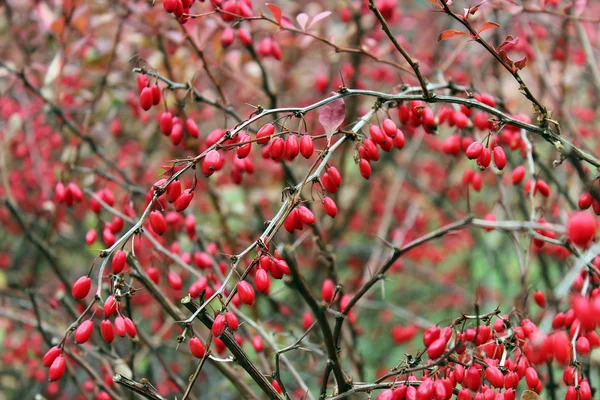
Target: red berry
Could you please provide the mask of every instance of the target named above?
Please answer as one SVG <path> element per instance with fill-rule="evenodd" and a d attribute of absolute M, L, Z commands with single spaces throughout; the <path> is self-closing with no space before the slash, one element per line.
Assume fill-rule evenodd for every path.
<path fill-rule="evenodd" d="M 588 192 L 583 192 L 580 196 L 578 200 L 578 206 L 581 210 L 585 210 L 589 208 L 592 205 L 593 201 L 593 196 Z"/>
<path fill-rule="evenodd" d="M 494 162 L 497 168 L 501 170 L 506 166 L 507 162 L 507 158 L 505 153 L 502 147 L 500 146 L 495 146 L 493 150 L 493 156 Z"/>
<path fill-rule="evenodd" d="M 82 344 L 88 341 L 91 336 L 93 332 L 94 325 L 91 320 L 86 320 L 79 325 L 75 332 L 74 337 L 76 343 Z"/>
<path fill-rule="evenodd" d="M 485 372 L 486 378 L 493 387 L 498 388 L 503 388 L 504 386 L 505 379 L 503 374 L 497 367 L 493 366 L 490 366 L 486 368 Z"/>
<path fill-rule="evenodd" d="M 126 328 L 124 319 L 120 316 L 119 316 L 115 318 L 114 325 L 115 331 L 118 336 L 123 337 L 126 335 Z"/>
<path fill-rule="evenodd" d="M 359 163 L 359 169 L 361 174 L 365 179 L 369 179 L 371 175 L 372 171 L 371 172 L 371 167 L 368 161 L 364 159 L 360 159 L 362 160 Z"/>
<path fill-rule="evenodd" d="M 326 303 L 330 303 L 333 299 L 335 291 L 335 287 L 334 282 L 330 279 L 326 279 L 328 280 L 325 280 L 322 286 L 321 292 L 322 298 Z"/>
<path fill-rule="evenodd" d="M 586 355 L 590 353 L 590 343 L 586 337 L 579 337 L 576 342 L 576 351 L 581 354 Z"/>
<path fill-rule="evenodd" d="M 151 212 L 150 217 L 150 223 L 152 228 L 155 233 L 159 235 L 163 235 L 166 231 L 167 226 L 166 221 L 163 215 L 160 211 L 156 210 L 155 210 Z"/>
<path fill-rule="evenodd" d="M 533 389 L 536 388 L 539 382 L 539 378 L 537 372 L 534 368 L 530 367 L 528 367 L 525 374 L 526 382 L 528 387 Z"/>
<path fill-rule="evenodd" d="M 539 307 L 544 308 L 546 305 L 546 299 L 544 293 L 538 290 L 534 294 L 534 300 Z"/>
<path fill-rule="evenodd" d="M 196 337 L 194 337 L 190 339 L 189 346 L 190 351 L 192 355 L 196 358 L 200 359 L 204 357 L 205 353 L 205 347 L 201 340 Z"/>
<path fill-rule="evenodd" d="M 261 268 L 256 271 L 255 280 L 256 289 L 260 292 L 263 293 L 268 293 L 270 288 L 270 280 L 266 270 Z"/>
<path fill-rule="evenodd" d="M 58 356 L 52 363 L 49 369 L 48 373 L 48 377 L 50 381 L 56 381 L 60 379 L 63 375 L 65 371 L 66 365 L 66 363 L 64 357 L 60 356 Z"/>
<path fill-rule="evenodd" d="M 272 142 L 269 148 L 269 155 L 271 159 L 276 160 L 280 160 L 283 156 L 285 149 L 285 141 L 280 137 L 276 137 Z"/>
<path fill-rule="evenodd" d="M 484 148 L 482 151 L 481 155 L 477 158 L 476 162 L 480 169 L 485 169 L 490 165 L 492 156 L 491 152 L 489 148 Z"/>
<path fill-rule="evenodd" d="M 257 335 L 252 338 L 252 344 L 254 349 L 258 354 L 258 352 L 262 352 L 264 349 L 264 345 L 261 337 Z"/>
<path fill-rule="evenodd" d="M 112 343 L 114 339 L 114 329 L 111 322 L 106 319 L 101 322 L 100 327 L 101 335 L 104 341 L 108 343 Z"/>
<path fill-rule="evenodd" d="M 398 129 L 394 138 L 393 139 L 393 144 L 395 148 L 401 149 L 405 147 L 406 142 L 404 134 L 400 129 Z"/>
<path fill-rule="evenodd" d="M 266 144 L 270 141 L 272 133 L 273 135 L 275 128 L 276 127 L 272 124 L 267 124 L 262 127 L 259 130 L 256 135 L 257 143 L 262 145 Z"/>
<path fill-rule="evenodd" d="M 382 123 L 383 130 L 388 137 L 394 138 L 397 136 L 398 132 L 397 126 L 396 125 L 391 119 L 387 118 Z"/>
<path fill-rule="evenodd" d="M 152 107 L 153 101 L 153 96 L 152 91 L 153 90 L 148 87 L 144 87 L 146 88 L 143 88 L 140 94 L 140 106 L 141 106 L 143 110 L 147 111 Z"/>
<path fill-rule="evenodd" d="M 181 290 L 183 286 L 183 284 L 181 276 L 174 272 L 170 271 L 167 276 L 167 280 L 169 285 L 172 289 L 177 290 Z"/>
<path fill-rule="evenodd" d="M 228 328 L 233 331 L 237 330 L 239 327 L 239 321 L 237 317 L 232 311 L 228 311 L 227 313 L 226 311 L 225 317 L 227 324 Z"/>
<path fill-rule="evenodd" d="M 329 197 L 324 197 L 323 200 L 323 204 L 326 214 L 333 218 L 337 215 L 338 211 L 337 205 L 336 204 L 334 200 Z"/>
<path fill-rule="evenodd" d="M 315 223 L 316 219 L 312 211 L 307 208 L 307 207 L 303 206 L 299 206 L 298 209 L 298 216 L 302 223 L 307 225 L 311 225 Z"/>
<path fill-rule="evenodd" d="M 221 335 L 224 331 L 226 327 L 226 320 L 224 314 L 220 314 L 215 317 L 211 330 L 212 334 L 216 337 L 220 337 Z"/>
<path fill-rule="evenodd" d="M 241 301 L 246 304 L 251 305 L 253 305 L 255 293 L 254 295 L 254 290 L 248 282 L 244 281 L 239 281 L 237 287 L 239 296 Z"/>
<path fill-rule="evenodd" d="M 307 159 L 311 157 L 314 152 L 314 144 L 313 140 L 311 136 L 307 134 L 303 135 L 300 141 L 300 152 L 303 157 Z"/>
<path fill-rule="evenodd" d="M 55 346 L 54 346 L 47 351 L 42 360 L 42 363 L 44 367 L 50 367 L 56 358 L 61 355 L 62 351 L 61 347 Z"/>
<path fill-rule="evenodd" d="M 189 205 L 192 199 L 193 199 L 194 193 L 191 189 L 186 189 L 185 191 L 181 193 L 177 199 L 174 204 L 175 209 L 180 212 L 186 210 Z"/>
<path fill-rule="evenodd" d="M 466 156 L 470 159 L 477 159 L 482 153 L 484 149 L 484 147 L 482 143 L 478 141 L 474 141 L 476 142 L 471 143 L 465 152 Z"/>
<path fill-rule="evenodd" d="M 433 360 L 439 358 L 445 352 L 446 348 L 447 340 L 444 338 L 439 338 L 434 341 L 434 342 L 430 344 L 427 350 L 428 357 Z"/>
<path fill-rule="evenodd" d="M 138 74 L 137 79 L 138 91 L 140 92 L 149 85 L 149 79 L 147 75 L 143 74 Z"/>
<path fill-rule="evenodd" d="M 133 338 L 135 337 L 137 333 L 137 329 L 135 325 L 131 319 L 127 317 L 124 317 L 124 320 L 126 332 L 129 337 Z"/>
<path fill-rule="evenodd" d="M 75 299 L 80 300 L 86 297 L 90 291 L 91 285 L 91 279 L 86 276 L 82 276 L 73 284 L 72 289 L 72 295 Z"/>
<path fill-rule="evenodd" d="M 580 247 L 585 247 L 596 237 L 597 225 L 596 219 L 592 214 L 585 212 L 574 212 L 569 218 L 567 225 L 567 237 L 572 243 Z"/>
<path fill-rule="evenodd" d="M 298 224 L 298 209 L 293 209 L 288 216 L 284 221 L 284 227 L 289 233 L 293 232 L 296 228 Z"/>
<path fill-rule="evenodd" d="M 517 185 L 521 183 L 525 176 L 526 171 L 524 166 L 517 166 L 513 171 L 511 175 L 513 185 Z"/>
<path fill-rule="evenodd" d="M 237 157 L 241 159 L 246 158 L 249 154 L 251 150 L 252 145 L 251 141 L 251 137 L 245 134 L 240 137 L 239 142 L 240 143 L 247 143 L 238 147 L 236 151 Z"/>
<path fill-rule="evenodd" d="M 299 146 L 297 138 L 295 135 L 290 135 L 286 138 L 285 143 L 285 155 L 288 160 L 293 160 L 299 153 Z"/>

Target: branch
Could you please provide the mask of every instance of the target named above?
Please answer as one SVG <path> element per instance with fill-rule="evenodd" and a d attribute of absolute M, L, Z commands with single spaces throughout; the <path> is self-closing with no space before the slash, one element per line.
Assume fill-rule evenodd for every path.
<path fill-rule="evenodd" d="M 268 397 L 270 399 L 280 399 L 281 397 L 268 380 L 257 368 L 244 351 L 238 344 L 232 334 L 228 332 L 225 332 L 219 337 L 235 358 L 235 360 L 250 376 Z M 204 309 L 202 312 L 198 313 L 197 317 L 208 329 L 212 329 L 213 319 Z M 188 310 L 195 314 L 199 307 L 189 295 L 180 301 Z"/>
<path fill-rule="evenodd" d="M 148 381 L 144 378 L 140 383 L 125 377 L 117 373 L 113 378 L 114 382 L 121 385 L 134 392 L 139 394 L 148 399 L 155 400 L 167 400 L 166 398 L 162 397 Z"/>
<path fill-rule="evenodd" d="M 386 34 L 395 47 L 401 54 L 411 67 L 413 70 L 421 86 L 423 93 L 424 97 L 428 98 L 432 96 L 428 89 L 427 84 L 421 74 L 419 67 L 419 63 L 414 61 L 397 40 L 391 31 L 385 19 L 379 10 L 376 6 L 373 0 L 369 0 L 369 8 L 374 14 L 379 21 L 381 25 L 382 29 Z"/>
<path fill-rule="evenodd" d="M 327 307 L 321 307 L 309 288 L 304 281 L 299 272 L 298 265 L 289 245 L 283 248 L 282 256 L 289 266 L 294 284 L 306 303 L 310 307 L 318 322 L 321 330 L 328 354 L 328 358 L 327 363 L 333 371 L 338 387 L 341 392 L 346 392 L 352 388 L 351 381 L 346 378 L 341 366 L 338 356 L 338 350 L 335 343 L 334 337 L 326 317 L 326 313 Z M 326 385 L 326 381 L 322 384 Z"/>

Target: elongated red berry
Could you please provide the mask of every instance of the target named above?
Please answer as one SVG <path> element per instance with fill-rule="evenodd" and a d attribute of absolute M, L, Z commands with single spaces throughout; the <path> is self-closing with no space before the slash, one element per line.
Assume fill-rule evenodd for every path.
<path fill-rule="evenodd" d="M 490 165 L 492 157 L 492 154 L 489 148 L 483 148 L 482 152 L 478 158 L 476 159 L 477 165 L 478 165 L 480 169 L 485 169 Z"/>
<path fill-rule="evenodd" d="M 303 135 L 300 141 L 300 153 L 301 153 L 303 157 L 307 159 L 311 157 L 314 152 L 314 143 L 311 135 L 305 134 L 307 135 Z"/>
<path fill-rule="evenodd" d="M 304 206 L 299 206 L 298 209 L 298 215 L 303 224 L 310 225 L 314 224 L 316 220 L 315 216 L 311 210 Z"/>
<path fill-rule="evenodd" d="M 387 140 L 388 140 L 387 136 L 382 130 L 379 126 L 373 125 L 372 125 L 369 130 L 369 131 L 371 138 L 375 143 L 380 145 Z"/>
<path fill-rule="evenodd" d="M 147 111 L 152 107 L 153 103 L 153 98 L 152 89 L 148 87 L 144 87 L 146 88 L 143 88 L 140 94 L 140 106 L 141 106 L 143 110 Z"/>
<path fill-rule="evenodd" d="M 294 135 L 290 135 L 286 138 L 285 143 L 285 157 L 289 160 L 293 160 L 299 153 L 299 144 L 296 136 Z"/>
<path fill-rule="evenodd" d="M 506 166 L 507 162 L 507 158 L 505 153 L 502 147 L 500 146 L 495 146 L 493 150 L 493 156 L 494 162 L 497 168 L 501 170 Z"/>
<path fill-rule="evenodd" d="M 262 352 L 264 349 L 264 345 L 261 337 L 257 335 L 252 338 L 252 344 L 254 349 L 258 354 L 258 352 Z"/>
<path fill-rule="evenodd" d="M 189 135 L 193 138 L 198 138 L 199 136 L 199 129 L 196 123 L 193 119 L 189 118 L 187 118 L 185 122 L 185 128 Z"/>
<path fill-rule="evenodd" d="M 90 245 L 92 244 L 96 241 L 97 237 L 97 233 L 95 229 L 90 229 L 86 234 L 85 238 L 86 244 Z"/>
<path fill-rule="evenodd" d="M 55 359 L 62 354 L 62 350 L 59 346 L 54 346 L 47 351 L 42 360 L 42 362 L 43 366 L 47 368 L 51 366 Z"/>
<path fill-rule="evenodd" d="M 272 141 L 272 142 L 269 148 L 269 156 L 274 160 L 279 160 L 283 157 L 285 149 L 285 142 L 282 138 L 278 137 Z"/>
<path fill-rule="evenodd" d="M 93 321 L 89 320 L 86 320 L 79 325 L 75 332 L 74 337 L 76 343 L 82 344 L 88 341 L 92 334 L 94 326 Z"/>
<path fill-rule="evenodd" d="M 201 340 L 198 337 L 194 337 L 190 339 L 189 346 L 190 351 L 192 355 L 196 358 L 200 359 L 204 357 L 205 353 L 205 347 Z"/>
<path fill-rule="evenodd" d="M 129 337 L 133 338 L 135 337 L 137 333 L 137 329 L 134 323 L 130 318 L 126 317 L 124 317 L 124 321 L 126 332 Z"/>
<path fill-rule="evenodd" d="M 221 168 L 223 160 L 221 154 L 216 150 L 210 150 L 206 155 L 202 163 L 202 170 L 203 174 L 207 177 L 211 176 L 215 171 L 217 171 Z"/>
<path fill-rule="evenodd" d="M 482 143 L 478 141 L 475 141 L 469 145 L 465 152 L 466 156 L 470 159 L 477 159 L 482 153 L 484 149 L 484 147 Z"/>
<path fill-rule="evenodd" d="M 176 273 L 172 271 L 170 271 L 167 276 L 167 280 L 169 284 L 169 286 L 175 290 L 181 290 L 183 286 L 183 284 L 181 276 Z"/>
<path fill-rule="evenodd" d="M 227 323 L 227 326 L 230 330 L 234 331 L 238 329 L 239 327 L 239 321 L 236 315 L 231 311 L 227 311 L 225 314 L 225 319 Z"/>
<path fill-rule="evenodd" d="M 256 271 L 255 280 L 255 285 L 257 290 L 262 293 L 268 293 L 270 288 L 270 279 L 266 270 L 261 268 Z"/>
<path fill-rule="evenodd" d="M 110 320 L 105 319 L 101 322 L 100 327 L 101 335 L 104 341 L 108 343 L 112 343 L 114 340 L 114 335 L 115 335 L 113 326 Z"/>
<path fill-rule="evenodd" d="M 73 284 L 72 289 L 72 295 L 75 299 L 80 300 L 86 297 L 90 291 L 91 285 L 91 279 L 86 276 L 82 276 Z"/>
<path fill-rule="evenodd" d="M 288 216 L 284 221 L 284 227 L 287 231 L 291 233 L 292 232 L 296 229 L 299 216 L 298 209 L 296 208 L 292 210 Z"/>
<path fill-rule="evenodd" d="M 240 281 L 237 285 L 238 293 L 239 296 L 241 301 L 246 304 L 251 305 L 253 304 L 255 295 L 254 290 L 250 284 L 248 282 L 244 281 Z"/>
<path fill-rule="evenodd" d="M 534 294 L 534 300 L 538 306 L 542 308 L 546 307 L 546 299 L 544 293 L 538 290 Z"/>
<path fill-rule="evenodd" d="M 398 132 L 397 126 L 396 125 L 391 119 L 387 118 L 382 122 L 382 127 L 385 134 L 391 138 L 395 138 Z"/>
<path fill-rule="evenodd" d="M 226 320 L 224 314 L 220 314 L 215 317 L 211 330 L 212 334 L 216 337 L 219 337 L 224 331 L 226 327 Z"/>
<path fill-rule="evenodd" d="M 267 144 L 270 140 L 275 130 L 275 126 L 272 124 L 267 124 L 262 127 L 259 130 L 256 135 L 257 143 L 262 145 Z"/>
<path fill-rule="evenodd" d="M 337 205 L 336 204 L 334 200 L 329 197 L 324 197 L 323 199 L 323 203 L 324 209 L 327 214 L 328 215 L 333 218 L 337 215 L 338 211 Z"/>
<path fill-rule="evenodd" d="M 66 365 L 66 363 L 64 357 L 60 356 L 58 356 L 52 363 L 49 369 L 48 373 L 48 377 L 50 381 L 56 381 L 60 379 L 63 375 L 65 371 Z"/>
<path fill-rule="evenodd" d="M 194 194 L 194 192 L 190 189 L 185 189 L 179 196 L 175 202 L 174 205 L 175 210 L 179 212 L 184 211 L 189 205 L 193 198 Z"/>
<path fill-rule="evenodd" d="M 111 267 L 113 274 L 117 274 L 121 273 L 124 269 L 126 264 L 126 260 L 127 256 L 125 251 L 121 250 L 117 250 L 114 254 L 112 260 Z"/>
<path fill-rule="evenodd" d="M 155 210 L 151 212 L 150 217 L 150 223 L 152 228 L 155 233 L 159 235 L 163 235 L 166 231 L 167 226 L 166 221 L 163 215 L 160 211 L 156 210 Z"/>
<path fill-rule="evenodd" d="M 371 172 L 371 167 L 368 161 L 364 159 L 360 159 L 362 160 L 359 163 L 359 169 L 361 174 L 365 179 L 369 179 L 371 175 L 372 171 Z"/>
<path fill-rule="evenodd" d="M 126 328 L 124 320 L 124 318 L 120 316 L 119 316 L 115 318 L 114 325 L 115 331 L 118 336 L 123 337 L 126 335 Z"/>
<path fill-rule="evenodd" d="M 513 171 L 511 175 L 512 182 L 515 186 L 516 185 L 520 184 L 523 180 L 525 176 L 526 171 L 524 166 L 517 166 Z"/>
<path fill-rule="evenodd" d="M 251 137 L 245 134 L 240 137 L 239 143 L 247 143 L 238 147 L 236 151 L 237 155 L 237 157 L 241 159 L 246 158 L 249 154 L 252 148 Z"/>
<path fill-rule="evenodd" d="M 326 279 L 323 283 L 321 291 L 322 298 L 326 303 L 330 303 L 333 299 L 335 291 L 335 287 L 334 282 L 330 279 Z"/>
<path fill-rule="evenodd" d="M 399 129 L 398 129 L 394 138 L 393 139 L 393 144 L 395 148 L 400 149 L 404 148 L 406 143 L 405 137 L 403 132 Z"/>

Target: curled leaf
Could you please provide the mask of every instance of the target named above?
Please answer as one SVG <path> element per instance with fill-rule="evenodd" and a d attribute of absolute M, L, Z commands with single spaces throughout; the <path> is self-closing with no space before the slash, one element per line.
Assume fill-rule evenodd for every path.
<path fill-rule="evenodd" d="M 328 138 L 329 142 L 332 136 L 341 125 L 345 118 L 345 103 L 343 99 L 338 99 L 324 106 L 321 110 L 319 116 L 319 121 L 323 127 Z M 332 92 L 332 96 L 338 93 Z"/>
<path fill-rule="evenodd" d="M 470 36 L 469 34 L 464 32 L 452 29 L 451 29 L 443 31 L 438 38 L 438 42 L 440 41 L 449 39 L 456 36 Z"/>
<path fill-rule="evenodd" d="M 492 22 L 488 21 L 484 23 L 480 30 L 479 29 L 478 35 L 482 33 L 483 31 L 500 27 L 500 25 L 494 22 Z"/>
<path fill-rule="evenodd" d="M 527 57 L 523 57 L 523 58 L 519 60 L 514 62 L 515 67 L 519 70 L 521 70 L 526 66 L 527 62 Z"/>

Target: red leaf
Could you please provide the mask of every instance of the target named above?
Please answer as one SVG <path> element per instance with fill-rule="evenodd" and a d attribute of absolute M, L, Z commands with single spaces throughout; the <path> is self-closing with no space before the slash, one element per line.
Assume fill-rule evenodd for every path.
<path fill-rule="evenodd" d="M 519 39 L 518 37 L 514 37 L 510 35 L 508 35 L 505 39 L 503 43 L 495 49 L 498 51 L 508 44 L 515 45 L 518 43 Z"/>
<path fill-rule="evenodd" d="M 328 138 L 329 141 L 332 135 L 339 127 L 343 122 L 345 118 L 345 103 L 343 99 L 338 99 L 324 106 L 321 110 L 319 116 L 319 121 L 323 127 Z M 330 94 L 333 95 L 338 94 L 334 92 Z"/>
<path fill-rule="evenodd" d="M 470 35 L 464 32 L 456 30 L 451 29 L 443 31 L 438 38 L 438 42 L 440 41 L 449 39 L 456 36 L 470 36 Z"/>
<path fill-rule="evenodd" d="M 481 28 L 478 33 L 478 35 L 482 33 L 483 31 L 500 27 L 500 25 L 494 22 L 487 21 L 489 22 L 485 22 Z"/>
<path fill-rule="evenodd" d="M 519 60 L 514 62 L 515 67 L 519 70 L 523 69 L 526 66 L 527 62 L 527 57 L 523 57 L 523 58 Z"/>
<path fill-rule="evenodd" d="M 266 6 L 270 11 L 279 25 L 281 25 L 282 12 L 280 8 L 274 4 L 266 3 Z"/>

